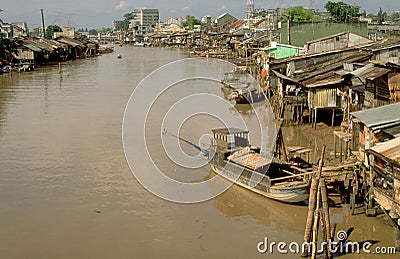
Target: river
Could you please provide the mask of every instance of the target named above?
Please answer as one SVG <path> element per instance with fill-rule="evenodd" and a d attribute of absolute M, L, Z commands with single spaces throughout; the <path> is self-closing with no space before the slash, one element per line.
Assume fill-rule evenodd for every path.
<path fill-rule="evenodd" d="M 270 242 L 302 242 L 307 211 L 307 206 L 283 204 L 266 199 L 235 186 L 216 198 L 193 204 L 174 203 L 160 198 L 145 189 L 132 174 L 125 158 L 122 140 L 122 122 L 126 105 L 135 87 L 150 73 L 164 64 L 187 57 L 186 52 L 177 50 L 125 47 L 115 46 L 115 52 L 94 58 L 63 63 L 61 75 L 58 66 L 43 67 L 31 72 L 7 74 L 0 77 L 0 258 L 267 258 L 300 258 L 297 254 L 282 255 L 275 250 L 273 254 L 262 254 L 257 251 L 257 244 L 267 237 Z M 394 246 L 395 234 L 384 215 L 373 218 L 365 217 L 361 209 L 356 217 L 350 215 L 347 205 L 339 205 L 331 210 L 332 220 L 338 224 L 338 230 L 355 227 L 351 240 L 360 242 L 370 240 L 378 241 L 374 246 Z M 181 168 L 165 158 L 159 139 L 149 136 L 148 141 L 151 155 L 161 168 L 173 178 L 189 182 L 195 182 L 210 178 L 213 174 L 208 166 L 193 170 Z M 159 133 L 158 124 L 162 115 L 171 105 L 171 99 L 177 92 L 181 96 L 198 91 L 223 96 L 219 86 L 214 83 L 197 86 L 192 83 L 192 87 L 183 85 L 176 93 L 168 93 L 157 101 L 150 112 L 155 119 L 148 122 L 150 130 Z M 183 135 L 196 142 L 203 132 L 220 124 L 218 120 L 199 115 L 186 121 L 182 130 Z M 374 258 L 374 255 L 361 254 L 344 257 Z M 245 120 L 251 124 L 255 115 L 245 113 Z M 182 148 L 190 154 L 190 148 L 181 143 Z M 117 60 L 117 54 L 121 54 L 122 58 Z M 396 258 L 387 254 L 386 258 Z M 257 143 L 258 137 L 252 139 Z"/>

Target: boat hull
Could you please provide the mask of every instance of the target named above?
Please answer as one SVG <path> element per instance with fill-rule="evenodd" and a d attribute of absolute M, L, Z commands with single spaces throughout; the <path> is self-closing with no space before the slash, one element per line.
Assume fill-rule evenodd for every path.
<path fill-rule="evenodd" d="M 299 181 L 283 182 L 271 185 L 271 181 L 268 176 L 248 169 L 242 166 L 229 162 L 223 164 L 215 163 L 215 161 L 211 160 L 210 165 L 213 171 L 219 175 L 236 184 L 251 191 L 271 199 L 286 203 L 297 203 L 305 201 L 309 198 L 309 184 L 303 181 Z"/>

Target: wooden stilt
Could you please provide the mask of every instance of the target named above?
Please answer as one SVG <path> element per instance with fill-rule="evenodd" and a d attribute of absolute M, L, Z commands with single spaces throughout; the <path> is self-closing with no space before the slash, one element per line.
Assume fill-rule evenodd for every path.
<path fill-rule="evenodd" d="M 334 158 L 337 158 L 337 153 L 336 155 L 337 150 L 336 137 L 335 133 L 334 135 Z"/>
<path fill-rule="evenodd" d="M 318 228 L 320 204 L 321 191 L 321 187 L 322 186 L 318 185 L 317 197 L 316 201 L 316 205 L 314 213 L 314 218 L 312 236 L 313 249 L 312 250 L 311 259 L 315 259 L 316 257 L 317 252 L 318 232 Z"/>
<path fill-rule="evenodd" d="M 342 146 L 342 139 L 339 139 L 340 143 L 339 142 L 340 154 L 340 161 L 341 163 L 343 159 L 342 158 L 343 154 L 342 149 L 343 144 Z"/>
<path fill-rule="evenodd" d="M 315 112 L 314 125 L 314 129 L 316 129 L 317 119 L 317 108 L 315 108 Z"/>
<path fill-rule="evenodd" d="M 324 219 L 325 235 L 325 240 L 328 244 L 330 246 L 329 241 L 330 243 L 331 238 L 330 219 L 329 208 L 327 192 L 326 186 L 325 179 L 321 178 L 319 182 L 320 184 L 321 194 L 321 198 L 323 210 Z M 327 258 L 330 259 L 332 258 L 332 254 L 330 250 L 331 249 L 327 249 Z"/>
<path fill-rule="evenodd" d="M 311 183 L 310 192 L 309 203 L 308 212 L 305 231 L 304 240 L 305 243 L 309 243 L 311 239 L 311 236 L 313 228 L 313 220 L 315 224 L 315 213 L 317 205 L 319 209 L 319 200 L 318 198 L 319 194 L 318 187 L 322 172 L 323 162 L 326 146 L 324 145 L 322 149 L 321 157 L 319 163 L 319 169 L 317 173 L 313 178 Z M 302 257 L 307 257 L 308 255 L 308 248 L 307 246 L 302 255 Z"/>

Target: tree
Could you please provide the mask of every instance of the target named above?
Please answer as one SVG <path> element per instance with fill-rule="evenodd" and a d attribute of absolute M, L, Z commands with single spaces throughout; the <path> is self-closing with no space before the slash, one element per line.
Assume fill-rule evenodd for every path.
<path fill-rule="evenodd" d="M 12 54 L 16 54 L 17 52 L 17 46 L 14 40 L 7 38 L 5 38 L 1 33 L 0 35 L 0 58 L 3 59 L 8 60 L 6 61 L 11 62 L 12 58 L 13 58 Z"/>
<path fill-rule="evenodd" d="M 187 15 L 182 23 L 182 26 L 185 27 L 190 28 L 188 29 L 193 29 L 195 25 L 200 25 L 201 23 L 201 21 L 197 19 L 193 16 L 191 15 Z"/>
<path fill-rule="evenodd" d="M 106 28 L 104 27 L 100 29 L 99 32 L 103 34 L 105 34 L 113 30 L 110 28 Z"/>
<path fill-rule="evenodd" d="M 49 25 L 46 30 L 46 38 L 48 39 L 52 39 L 54 34 L 54 32 L 62 32 L 62 29 L 57 25 Z"/>
<path fill-rule="evenodd" d="M 89 35 L 97 35 L 98 34 L 98 30 L 94 29 L 90 29 L 89 31 Z"/>
<path fill-rule="evenodd" d="M 326 11 L 330 13 L 333 16 L 337 22 L 353 22 L 357 21 L 357 20 L 360 15 L 360 7 L 358 6 L 354 6 L 347 4 L 343 2 L 334 2 L 328 1 L 326 5 L 325 6 Z"/>
<path fill-rule="evenodd" d="M 124 20 L 122 21 L 117 21 L 116 24 L 115 29 L 118 31 L 127 31 L 129 29 L 129 25 L 131 20 L 135 19 L 135 15 L 131 12 L 124 15 Z"/>
<path fill-rule="evenodd" d="M 400 20 L 400 13 L 398 12 L 394 12 L 391 16 L 391 20 L 394 22 L 399 22 Z"/>
<path fill-rule="evenodd" d="M 380 8 L 377 14 L 377 20 L 379 24 L 381 24 L 385 21 L 387 17 L 387 13 L 385 12 L 383 12 L 382 8 Z"/>
<path fill-rule="evenodd" d="M 282 15 L 283 21 L 298 22 L 309 22 L 314 21 L 314 16 L 311 10 L 307 9 L 305 9 L 301 6 L 294 6 L 285 10 Z"/>

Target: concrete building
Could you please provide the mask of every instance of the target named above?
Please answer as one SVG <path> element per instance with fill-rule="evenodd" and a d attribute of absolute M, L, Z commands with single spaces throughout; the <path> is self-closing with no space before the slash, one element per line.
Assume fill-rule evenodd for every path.
<path fill-rule="evenodd" d="M 54 32 L 53 38 L 56 38 L 62 36 L 73 38 L 75 37 L 75 28 L 71 27 L 63 27 L 62 30 L 62 32 Z"/>
<path fill-rule="evenodd" d="M 159 21 L 159 13 L 158 9 L 145 9 L 139 8 L 141 9 L 135 9 L 133 12 L 135 18 L 132 20 L 130 22 L 131 27 L 134 27 L 139 25 L 143 27 L 151 27 L 156 25 Z"/>
<path fill-rule="evenodd" d="M 130 21 L 129 28 L 132 29 L 135 40 L 135 41 L 139 41 L 139 42 L 143 40 L 145 34 L 152 33 L 160 22 L 159 11 L 158 9 L 148 9 L 140 8 L 138 9 L 134 9 L 133 13 L 134 17 L 135 18 Z"/>
<path fill-rule="evenodd" d="M 29 31 L 28 26 L 26 22 L 13 22 L 11 24 L 13 28 L 13 35 L 14 37 L 19 36 L 27 36 L 29 35 Z"/>

